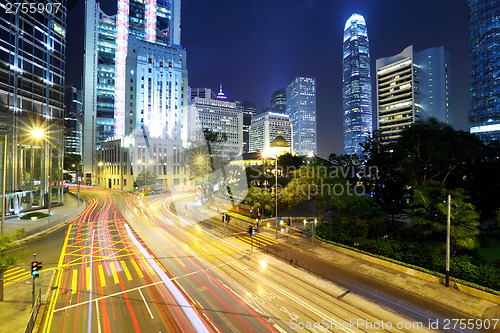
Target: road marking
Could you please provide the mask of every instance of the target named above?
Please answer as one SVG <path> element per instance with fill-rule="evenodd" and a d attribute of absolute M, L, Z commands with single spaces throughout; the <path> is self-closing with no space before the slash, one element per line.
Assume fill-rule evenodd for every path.
<path fill-rule="evenodd" d="M 115 284 L 118 284 L 119 282 L 118 276 L 113 262 L 111 262 L 110 265 L 113 277 Z"/>
<path fill-rule="evenodd" d="M 178 305 L 180 305 L 182 311 L 185 315 L 196 331 L 200 332 L 208 332 L 207 328 L 202 321 L 202 319 L 194 309 L 187 299 L 175 284 L 171 280 L 161 269 L 155 262 L 152 257 L 140 243 L 132 232 L 130 228 L 127 223 L 122 224 L 125 228 L 130 238 L 136 246 L 141 252 L 143 256 L 154 269 L 158 275 L 158 276 L 163 282 L 166 288 L 168 289 Z"/>
<path fill-rule="evenodd" d="M 104 275 L 103 268 L 101 264 L 99 264 L 98 269 L 100 280 L 100 285 L 103 287 L 107 286 L 106 285 L 105 277 Z"/>
<path fill-rule="evenodd" d="M 97 324 L 98 329 L 98 333 L 101 333 L 102 332 L 101 329 L 100 316 L 98 303 L 99 302 L 95 301 L 96 307 Z M 101 269 L 102 271 L 102 268 Z"/>
<path fill-rule="evenodd" d="M 15 268 L 8 269 L 4 274 L 4 278 L 5 278 L 11 275 L 17 274 L 25 271 L 19 267 L 15 267 Z"/>
<path fill-rule="evenodd" d="M 167 250 L 167 251 L 172 257 L 173 258 L 183 267 L 185 267 L 185 266 L 182 261 L 179 261 L 181 260 L 177 258 L 171 251 Z"/>
<path fill-rule="evenodd" d="M 91 286 L 91 276 L 90 267 L 86 267 L 86 282 L 87 290 L 90 290 Z"/>
<path fill-rule="evenodd" d="M 128 279 L 128 280 L 132 280 L 132 277 L 124 261 L 120 261 L 123 269 Z"/>
<path fill-rule="evenodd" d="M 163 266 L 158 260 L 159 259 L 155 259 L 156 262 L 161 269 L 165 272 L 166 272 L 166 270 Z"/>
<path fill-rule="evenodd" d="M 130 260 L 132 264 L 140 278 L 143 278 L 144 276 L 142 272 L 139 268 L 137 264 L 134 259 L 131 258 Z"/>
<path fill-rule="evenodd" d="M 158 281 L 153 283 L 152 283 L 138 287 L 133 288 L 112 294 L 96 298 L 94 301 L 101 301 L 99 300 L 110 298 L 128 293 L 137 290 L 165 283 L 162 281 Z M 83 302 L 70 305 L 54 310 L 53 313 L 66 310 L 72 308 L 82 305 L 87 304 L 92 301 L 83 301 Z M 171 281 L 179 280 L 178 279 L 191 276 L 192 275 L 208 271 L 210 268 L 205 269 L 189 273 L 184 275 L 170 278 Z M 229 262 L 220 264 L 212 267 L 217 268 L 221 266 L 228 265 L 235 262 L 234 260 Z"/>
<path fill-rule="evenodd" d="M 238 267 L 243 271 L 253 276 L 257 279 L 263 282 L 272 288 L 289 298 L 293 300 L 298 304 L 302 305 L 305 308 L 327 320 L 331 320 L 331 322 L 338 323 L 336 320 L 334 320 L 316 308 L 315 308 L 307 303 L 296 297 L 280 287 L 255 273 L 248 268 L 247 268 L 235 261 L 234 265 Z M 343 332 L 355 332 L 348 328 L 347 329 L 341 328 Z"/>
<path fill-rule="evenodd" d="M 78 273 L 78 269 L 74 269 L 73 271 L 72 278 L 72 289 L 71 294 L 76 294 L 77 288 Z"/>
<path fill-rule="evenodd" d="M 141 290 L 142 289 L 138 289 L 139 292 L 141 296 L 148 311 L 151 318 L 152 319 L 154 319 L 154 317 L 147 302 L 146 301 Z"/>

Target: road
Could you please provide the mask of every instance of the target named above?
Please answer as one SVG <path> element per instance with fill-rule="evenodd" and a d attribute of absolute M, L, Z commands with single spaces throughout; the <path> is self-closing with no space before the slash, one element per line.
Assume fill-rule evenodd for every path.
<path fill-rule="evenodd" d="M 116 202 L 106 191 L 95 190 L 87 208 L 68 228 L 63 248 L 58 265 L 59 273 L 56 283 L 57 291 L 53 293 L 46 319 L 42 326 L 44 332 L 123 332 L 131 331 L 140 332 L 178 332 L 213 331 L 208 323 L 201 319 L 202 314 L 195 310 L 171 280 L 166 277 L 165 270 L 150 254 L 148 248 L 137 239 L 116 208 Z"/>
<path fill-rule="evenodd" d="M 336 332 L 418 332 L 435 331 L 427 328 L 428 322 L 417 321 L 403 312 L 399 313 L 385 305 L 352 291 L 348 288 L 319 278 L 260 252 L 250 252 L 249 239 L 245 236 L 220 238 L 186 216 L 185 212 L 169 209 L 172 203 L 183 198 L 185 194 L 148 197 L 103 190 L 89 190 L 83 194 L 91 197 L 87 209 L 68 227 L 57 267 L 58 274 L 42 328 L 43 332 L 299 332 L 331 331 Z M 261 237 L 260 241 L 275 245 L 272 239 Z"/>
<path fill-rule="evenodd" d="M 131 219 L 130 223 L 172 274 L 176 275 L 185 274 L 196 269 L 206 270 L 204 274 L 196 276 L 194 280 L 190 277 L 179 281 L 186 292 L 193 297 L 222 332 L 237 331 L 249 331 L 239 326 L 228 326 L 228 320 L 234 316 L 244 318 L 247 323 L 258 323 L 259 317 L 264 318 L 271 324 L 270 329 L 278 331 L 301 331 L 300 326 L 315 325 L 317 327 L 305 331 L 315 331 L 320 330 L 341 332 L 366 331 L 366 326 L 375 325 L 384 321 L 408 326 L 408 329 L 401 330 L 393 329 L 380 331 L 426 331 L 407 319 L 356 295 L 349 294 L 346 289 L 297 270 L 282 262 L 260 253 L 249 254 L 249 246 L 243 239 L 227 238 L 223 239 L 211 234 L 189 219 L 184 212 L 177 212 L 167 209 L 176 196 L 165 199 L 157 199 L 152 201 L 147 198 L 135 197 L 127 201 L 129 212 L 137 212 L 142 219 Z M 225 313 L 224 302 L 218 303 L 213 301 L 222 297 L 234 312 Z M 348 323 L 362 323 L 359 328 Z M 260 328 L 256 330 L 251 327 L 251 331 L 262 332 Z M 210 287 L 206 291 L 203 286 Z M 244 304 L 239 305 L 238 300 Z"/>

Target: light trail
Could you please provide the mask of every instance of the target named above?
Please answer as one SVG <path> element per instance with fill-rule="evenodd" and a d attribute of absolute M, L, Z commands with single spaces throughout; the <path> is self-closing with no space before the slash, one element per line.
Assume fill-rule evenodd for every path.
<path fill-rule="evenodd" d="M 198 332 L 210 332 L 198 316 L 192 307 L 183 295 L 166 275 L 151 256 L 135 237 L 127 223 L 124 223 L 124 226 L 130 238 L 146 259 L 153 268 L 157 274 L 161 279 L 167 288 L 174 297 L 192 324 Z"/>

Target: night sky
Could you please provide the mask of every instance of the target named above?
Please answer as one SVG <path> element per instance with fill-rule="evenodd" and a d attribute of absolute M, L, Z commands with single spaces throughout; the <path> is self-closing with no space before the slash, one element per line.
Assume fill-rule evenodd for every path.
<path fill-rule="evenodd" d="M 345 22 L 354 11 L 364 16 L 367 24 L 370 46 L 372 82 L 374 78 L 376 59 L 397 54 L 412 43 L 416 51 L 443 45 L 451 54 L 451 113 L 455 129 L 467 130 L 467 113 L 470 107 L 469 94 L 469 74 L 467 0 L 425 0 L 413 1 L 391 0 L 300 0 L 216 0 L 211 1 L 193 0 L 182 0 L 182 22 L 181 43 L 187 50 L 187 62 L 190 87 L 208 87 L 218 91 L 219 82 L 223 83 L 225 95 L 231 100 L 244 99 L 256 101 L 259 110 L 270 104 L 270 96 L 273 91 L 286 86 L 297 76 L 315 77 L 317 85 L 317 111 L 318 155 L 326 157 L 331 153 L 343 153 L 342 98 L 342 41 Z M 83 59 L 83 38 L 84 0 L 80 0 L 68 13 L 67 58 L 67 83 L 80 87 Z M 105 0 L 102 7 L 106 13 L 111 15 L 116 13 L 116 0 Z M 375 94 L 372 112 L 376 113 Z"/>

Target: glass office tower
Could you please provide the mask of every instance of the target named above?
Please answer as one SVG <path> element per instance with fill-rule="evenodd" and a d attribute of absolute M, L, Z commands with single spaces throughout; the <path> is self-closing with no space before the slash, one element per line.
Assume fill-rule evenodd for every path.
<path fill-rule="evenodd" d="M 12 14 L 7 12 L 6 1 L 1 1 L 0 6 L 0 145 L 2 169 L 6 169 L 6 213 L 15 213 L 37 207 L 63 203 L 62 191 L 63 127 L 66 30 L 66 1 L 59 1 L 61 5 L 51 11 Z M 7 138 L 7 156 L 3 155 L 5 144 Z"/>
<path fill-rule="evenodd" d="M 497 0 L 468 0 L 469 14 L 469 31 L 470 65 L 471 110 L 469 114 L 469 130 L 486 141 L 496 140 L 500 140 L 500 46 L 499 39 L 500 29 L 499 25 L 500 7 Z"/>
<path fill-rule="evenodd" d="M 292 128 L 292 132 L 293 150 L 300 155 L 307 155 L 311 153 L 316 154 L 317 150 L 316 121 L 316 83 L 315 78 L 297 77 L 293 82 L 288 85 L 287 90 L 287 113 L 290 117 L 290 121 Z"/>
<path fill-rule="evenodd" d="M 345 24 L 343 43 L 343 100 L 344 122 L 344 152 L 347 154 L 359 154 L 362 149 L 360 144 L 370 136 L 372 131 L 372 99 L 370 66 L 369 43 L 365 19 L 360 14 L 352 14 Z"/>

